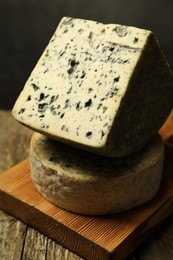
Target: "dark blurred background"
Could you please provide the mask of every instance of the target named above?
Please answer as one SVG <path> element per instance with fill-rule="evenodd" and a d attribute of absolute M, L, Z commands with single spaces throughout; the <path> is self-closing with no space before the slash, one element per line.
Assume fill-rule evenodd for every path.
<path fill-rule="evenodd" d="M 135 26 L 152 30 L 159 41 L 162 49 L 169 63 L 173 66 L 173 0 L 90 0 L 26 0 L 0 0 L 0 53 L 1 57 L 0 66 L 0 109 L 11 109 L 16 99 L 29 75 L 56 28 L 60 20 L 64 16 L 70 16 L 80 18 L 90 19 L 105 23 L 116 23 Z"/>

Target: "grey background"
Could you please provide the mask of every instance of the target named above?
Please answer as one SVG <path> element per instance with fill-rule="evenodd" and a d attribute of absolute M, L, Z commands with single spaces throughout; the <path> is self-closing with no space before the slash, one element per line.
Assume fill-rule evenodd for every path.
<path fill-rule="evenodd" d="M 135 26 L 152 30 L 158 39 L 167 59 L 169 63 L 173 66 L 173 0 L 118 0 L 94 0 L 90 1 L 84 0 L 12 0 L 0 0 L 0 87 L 0 108 L 11 109 L 17 97 L 34 66 L 48 42 L 59 22 L 63 16 L 68 16 L 96 20 L 105 23 L 116 23 Z"/>

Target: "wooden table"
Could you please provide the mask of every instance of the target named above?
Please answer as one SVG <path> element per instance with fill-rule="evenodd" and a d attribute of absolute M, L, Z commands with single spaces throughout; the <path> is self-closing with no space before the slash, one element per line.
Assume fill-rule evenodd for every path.
<path fill-rule="evenodd" d="M 60 260 L 71 259 L 78 260 L 82 258 L 71 252 L 42 234 L 19 221 L 13 217 L 8 215 L 2 211 L 0 211 L 0 260 L 16 260 L 20 259 L 43 260 Z M 0 110 L 0 173 L 24 159 L 28 156 L 30 139 L 32 132 L 19 124 L 12 118 L 10 111 L 6 111 Z M 173 215 L 172 215 L 164 221 L 157 229 L 157 230 L 144 241 L 127 259 L 150 260 L 148 259 L 159 260 L 169 260 L 173 259 Z"/>

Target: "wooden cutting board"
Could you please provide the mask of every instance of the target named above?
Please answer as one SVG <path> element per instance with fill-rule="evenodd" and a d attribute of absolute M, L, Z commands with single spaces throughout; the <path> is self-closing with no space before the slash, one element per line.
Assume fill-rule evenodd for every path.
<path fill-rule="evenodd" d="M 160 222 L 173 212 L 173 148 L 171 135 L 173 134 L 173 120 L 171 115 L 160 132 L 165 142 L 165 158 L 163 178 L 159 192 L 155 199 L 143 206 L 124 213 L 106 216 L 100 216 L 96 217 L 79 215 L 72 213 L 66 211 L 53 205 L 46 200 L 37 192 L 32 184 L 30 174 L 29 159 L 25 160 L 1 174 L 0 175 L 0 209 L 1 209 L 19 219 L 25 223 L 33 227 L 49 237 L 85 259 L 99 260 L 110 259 L 122 259 L 128 255 L 145 237 L 155 229 Z"/>

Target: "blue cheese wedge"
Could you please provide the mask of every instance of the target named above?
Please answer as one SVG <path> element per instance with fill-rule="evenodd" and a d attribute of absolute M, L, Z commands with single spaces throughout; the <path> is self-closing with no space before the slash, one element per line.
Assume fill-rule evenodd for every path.
<path fill-rule="evenodd" d="M 13 115 L 19 122 L 36 131 L 63 142 L 109 157 L 122 157 L 132 153 L 144 145 L 161 127 L 171 110 L 173 102 L 173 75 L 160 49 L 157 41 L 151 31 L 117 24 L 103 24 L 94 21 L 64 17 L 61 21 L 44 52 L 33 70 L 13 108 Z"/>
<path fill-rule="evenodd" d="M 38 192 L 48 200 L 58 206 L 75 213 L 92 215 L 109 214 L 126 211 L 143 204 L 155 197 L 160 185 L 162 175 L 164 151 L 164 146 L 160 136 L 156 135 L 149 144 L 146 145 L 138 154 L 132 155 L 128 158 L 111 158 L 103 157 L 101 160 L 99 155 L 93 155 L 92 153 L 75 148 L 56 141 L 38 133 L 34 133 L 31 140 L 30 151 L 30 155 L 31 175 L 33 183 Z"/>

